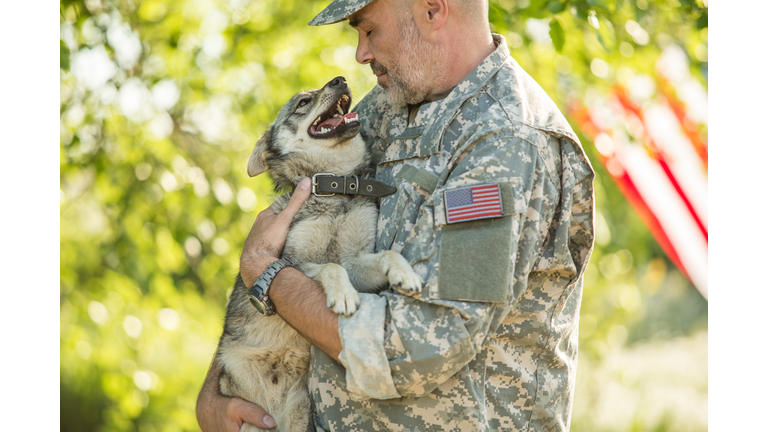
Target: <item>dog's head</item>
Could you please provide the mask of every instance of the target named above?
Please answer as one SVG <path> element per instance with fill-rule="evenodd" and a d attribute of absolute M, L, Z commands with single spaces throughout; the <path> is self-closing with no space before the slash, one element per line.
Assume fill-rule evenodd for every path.
<path fill-rule="evenodd" d="M 360 158 L 365 150 L 364 145 L 358 135 L 361 126 L 355 112 L 348 113 L 351 103 L 351 91 L 344 77 L 336 77 L 320 89 L 298 93 L 281 109 L 275 121 L 257 142 L 248 163 L 248 174 L 253 177 L 275 167 L 280 161 L 284 161 L 292 155 L 300 154 L 311 160 L 324 160 L 343 161 L 351 157 Z"/>

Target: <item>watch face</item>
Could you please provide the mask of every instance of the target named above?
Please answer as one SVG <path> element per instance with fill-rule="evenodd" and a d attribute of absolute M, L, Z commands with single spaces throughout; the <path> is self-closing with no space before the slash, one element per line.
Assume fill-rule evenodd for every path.
<path fill-rule="evenodd" d="M 266 310 L 264 306 L 259 299 L 252 295 L 250 295 L 249 298 L 252 305 L 256 308 L 259 313 L 265 314 Z"/>

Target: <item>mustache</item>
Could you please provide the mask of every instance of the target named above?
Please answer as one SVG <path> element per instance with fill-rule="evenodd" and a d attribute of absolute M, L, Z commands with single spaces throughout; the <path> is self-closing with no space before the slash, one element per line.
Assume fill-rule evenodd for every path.
<path fill-rule="evenodd" d="M 374 74 L 376 74 L 387 73 L 387 69 L 380 64 L 380 63 L 375 60 L 371 60 L 370 66 Z"/>

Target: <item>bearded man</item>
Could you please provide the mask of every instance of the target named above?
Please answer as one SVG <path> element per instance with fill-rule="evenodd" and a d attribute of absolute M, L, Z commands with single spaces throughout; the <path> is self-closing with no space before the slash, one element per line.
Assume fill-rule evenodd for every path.
<path fill-rule="evenodd" d="M 570 126 L 540 86 L 511 58 L 503 36 L 490 34 L 486 0 L 336 0 L 309 23 L 320 26 L 346 20 L 358 31 L 357 62 L 370 65 L 379 83 L 355 108 L 363 125 L 361 133 L 373 152 L 377 179 L 397 187 L 397 193 L 381 199 L 376 251 L 391 249 L 402 253 L 425 282 L 420 294 L 406 295 L 390 288 L 380 294 L 362 294 L 359 310 L 351 317 L 338 316 L 328 309 L 321 288 L 299 271 L 289 267 L 276 275 L 269 292 L 278 314 L 313 343 L 309 385 L 313 400 L 314 428 L 319 431 L 386 430 L 437 431 L 561 431 L 569 429 L 576 368 L 579 312 L 584 272 L 592 250 L 594 234 L 593 170 Z M 277 215 L 269 209 L 259 214 L 241 257 L 241 274 L 247 285 L 254 282 L 280 255 L 291 220 L 310 193 L 306 181 L 297 188 L 287 209 Z M 218 363 L 214 362 L 198 401 L 198 419 L 204 431 L 237 430 L 244 421 L 267 429 L 275 423 L 259 406 L 217 394 Z"/>

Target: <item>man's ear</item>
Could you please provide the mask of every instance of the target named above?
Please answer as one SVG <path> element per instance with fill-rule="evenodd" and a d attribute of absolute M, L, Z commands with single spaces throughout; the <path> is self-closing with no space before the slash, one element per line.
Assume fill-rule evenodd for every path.
<path fill-rule="evenodd" d="M 271 126 L 257 141 L 254 149 L 248 161 L 247 171 L 250 177 L 256 176 L 268 170 L 268 167 L 266 163 L 266 154 L 267 146 L 271 136 Z"/>
<path fill-rule="evenodd" d="M 447 20 L 449 11 L 449 4 L 448 0 L 416 0 L 413 4 L 413 19 L 422 37 L 426 40 L 433 43 L 437 42 L 439 38 L 438 33 L 444 26 Z"/>
<path fill-rule="evenodd" d="M 420 12 L 423 16 L 424 23 L 433 31 L 441 28 L 447 19 L 448 13 L 448 0 L 419 0 Z"/>

